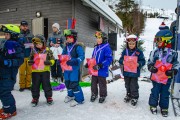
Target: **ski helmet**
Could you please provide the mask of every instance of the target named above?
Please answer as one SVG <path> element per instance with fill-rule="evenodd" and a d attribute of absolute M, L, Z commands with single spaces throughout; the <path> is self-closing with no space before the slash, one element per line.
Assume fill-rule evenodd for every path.
<path fill-rule="evenodd" d="M 32 40 L 33 44 L 43 43 L 44 46 L 46 41 L 44 36 L 40 34 L 37 34 Z"/>
<path fill-rule="evenodd" d="M 97 38 L 102 38 L 103 42 L 104 43 L 108 41 L 108 37 L 106 33 L 105 32 L 97 31 L 96 32 L 94 36 Z"/>
<path fill-rule="evenodd" d="M 2 25 L 0 29 L 0 31 L 7 33 L 9 33 L 11 35 L 11 39 L 16 40 L 17 40 L 20 33 L 20 28 L 18 26 L 11 24 L 5 24 L 7 25 Z"/>
<path fill-rule="evenodd" d="M 161 41 L 163 42 L 162 46 L 158 46 L 161 47 L 166 47 L 171 48 L 171 43 L 172 41 L 171 40 L 173 36 L 172 32 L 170 30 L 166 29 L 165 30 L 161 30 L 156 33 L 155 37 L 155 41 L 157 44 L 160 40 Z"/>
<path fill-rule="evenodd" d="M 138 37 L 136 35 L 132 34 L 128 36 L 127 35 L 126 40 L 127 42 L 132 41 L 138 41 Z"/>
<path fill-rule="evenodd" d="M 64 31 L 64 35 L 67 39 L 68 36 L 73 36 L 75 41 L 77 40 L 77 35 L 78 33 L 73 29 L 65 29 Z"/>

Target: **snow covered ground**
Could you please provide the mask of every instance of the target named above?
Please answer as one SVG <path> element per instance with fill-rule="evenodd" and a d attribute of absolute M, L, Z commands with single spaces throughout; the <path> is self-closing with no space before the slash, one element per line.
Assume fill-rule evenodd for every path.
<path fill-rule="evenodd" d="M 91 93 L 89 87 L 83 89 L 84 94 L 85 98 L 85 103 L 72 108 L 69 105 L 69 103 L 65 104 L 63 101 L 66 95 L 66 91 L 61 92 L 57 91 L 53 93 L 54 104 L 51 106 L 47 106 L 43 91 L 41 91 L 41 95 L 39 105 L 36 107 L 31 107 L 30 103 L 32 98 L 31 97 L 31 91 L 18 92 L 19 87 L 17 82 L 15 86 L 15 90 L 13 91 L 13 95 L 15 96 L 17 108 L 17 116 L 13 117 L 12 120 L 143 120 L 158 120 L 162 119 L 171 120 L 177 120 L 180 118 L 174 116 L 172 106 L 170 101 L 169 118 L 163 118 L 158 110 L 158 115 L 152 115 L 149 110 L 148 99 L 149 99 L 150 91 L 152 87 L 151 83 L 142 81 L 139 81 L 140 90 L 139 88 L 140 96 L 138 104 L 136 109 L 131 107 L 130 105 L 123 102 L 123 99 L 126 93 L 123 78 L 109 84 L 108 85 L 108 96 L 105 103 L 101 104 L 98 103 L 98 100 L 93 103 L 90 102 L 90 97 Z M 150 18 L 152 19 L 147 19 L 146 24 L 145 32 L 140 37 L 145 40 L 144 46 L 146 47 L 145 55 L 147 59 L 149 57 L 149 53 L 153 48 L 152 42 L 157 31 L 159 26 L 163 20 L 161 19 L 154 19 Z M 123 37 L 118 39 L 118 51 L 115 53 L 116 59 L 119 59 L 121 51 L 120 46 L 123 42 L 124 38 Z M 150 73 L 144 72 L 141 76 L 146 76 Z M 169 26 L 172 21 L 166 21 Z M 90 57 L 92 54 L 86 54 L 86 57 Z M 89 50 L 93 51 L 90 48 Z"/>
<path fill-rule="evenodd" d="M 112 83 L 108 84 L 108 96 L 105 103 L 101 104 L 99 104 L 97 100 L 93 103 L 90 102 L 90 88 L 88 87 L 83 89 L 84 94 L 85 98 L 85 103 L 72 108 L 72 107 L 69 106 L 69 103 L 65 103 L 63 102 L 64 98 L 66 95 L 66 91 L 62 92 L 57 91 L 53 93 L 54 103 L 52 106 L 48 106 L 46 103 L 43 92 L 41 92 L 40 102 L 38 106 L 36 107 L 31 107 L 30 103 L 31 101 L 31 95 L 30 91 L 21 92 L 17 91 L 18 87 L 16 84 L 15 89 L 13 92 L 14 95 L 16 100 L 17 108 L 17 116 L 13 117 L 12 120 L 122 120 L 120 119 L 127 120 L 155 120 L 164 119 L 158 111 L 158 115 L 152 115 L 149 110 L 148 101 L 149 96 L 151 87 L 152 87 L 151 83 L 140 81 L 139 83 L 140 89 L 139 88 L 140 93 L 140 96 L 137 108 L 136 109 L 131 107 L 130 105 L 123 102 L 123 98 L 124 98 L 126 92 L 124 86 L 124 81 L 121 79 Z M 178 120 L 178 118 L 174 117 L 173 110 L 172 112 L 171 102 L 170 104 L 169 113 L 169 117 L 165 119 L 168 120 Z"/>

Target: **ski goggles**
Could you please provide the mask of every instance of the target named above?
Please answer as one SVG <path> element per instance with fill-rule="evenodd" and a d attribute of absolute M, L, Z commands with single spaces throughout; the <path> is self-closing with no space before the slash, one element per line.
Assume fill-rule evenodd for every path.
<path fill-rule="evenodd" d="M 68 36 L 65 37 L 67 38 L 74 38 L 74 36 L 70 35 Z"/>
<path fill-rule="evenodd" d="M 136 39 L 134 38 L 130 38 L 126 40 L 128 43 L 131 42 L 135 43 L 136 41 Z"/>
<path fill-rule="evenodd" d="M 101 32 L 97 31 L 96 32 L 94 35 L 97 39 L 98 37 L 98 39 L 103 37 L 103 34 Z"/>
<path fill-rule="evenodd" d="M 156 37 L 154 40 L 154 42 L 158 43 L 159 42 L 171 43 L 171 38 L 173 37 Z"/>

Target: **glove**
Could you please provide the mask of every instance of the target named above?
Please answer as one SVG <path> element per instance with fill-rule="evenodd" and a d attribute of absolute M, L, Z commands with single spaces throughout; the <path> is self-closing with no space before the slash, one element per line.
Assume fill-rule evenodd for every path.
<path fill-rule="evenodd" d="M 168 70 L 164 73 L 168 76 L 172 76 L 177 74 L 178 72 L 178 70 L 176 69 L 171 69 L 173 70 Z"/>
<path fill-rule="evenodd" d="M 148 70 L 152 73 L 157 73 L 158 71 L 158 69 L 151 64 L 148 65 Z"/>
<path fill-rule="evenodd" d="M 77 66 L 78 64 L 78 60 L 76 59 L 72 59 L 74 60 L 68 60 L 66 63 L 67 65 L 72 66 Z"/>
<path fill-rule="evenodd" d="M 44 60 L 44 65 L 52 65 L 51 61 L 47 60 L 45 62 Z"/>
<path fill-rule="evenodd" d="M 4 60 L 4 66 L 11 67 L 12 65 L 12 61 L 10 60 Z"/>
<path fill-rule="evenodd" d="M 98 70 L 104 67 L 103 66 L 102 64 L 98 64 L 94 66 L 93 67 L 94 70 Z"/>
<path fill-rule="evenodd" d="M 34 60 L 29 60 L 28 63 L 29 65 L 33 65 L 35 63 Z"/>
<path fill-rule="evenodd" d="M 87 63 L 83 66 L 86 68 L 88 68 L 88 63 Z"/>

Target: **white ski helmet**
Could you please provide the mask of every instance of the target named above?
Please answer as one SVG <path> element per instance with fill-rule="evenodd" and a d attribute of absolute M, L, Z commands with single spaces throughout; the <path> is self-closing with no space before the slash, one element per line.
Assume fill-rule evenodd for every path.
<path fill-rule="evenodd" d="M 137 42 L 138 38 L 136 35 L 132 34 L 128 36 L 127 35 L 126 40 L 127 40 L 132 38 L 136 40 Z"/>

